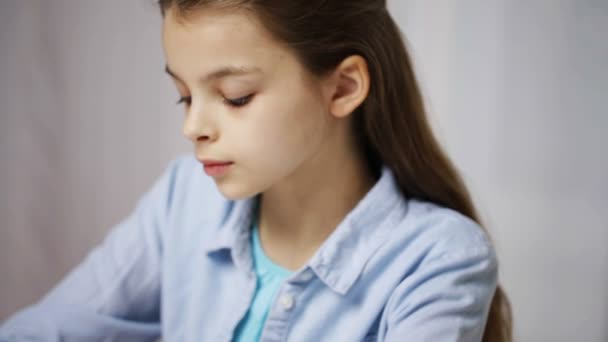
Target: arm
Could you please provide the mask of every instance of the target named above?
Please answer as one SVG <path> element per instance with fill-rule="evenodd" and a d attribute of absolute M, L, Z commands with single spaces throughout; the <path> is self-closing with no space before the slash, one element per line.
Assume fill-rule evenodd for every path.
<path fill-rule="evenodd" d="M 497 286 L 497 269 L 496 256 L 490 246 L 479 246 L 479 247 L 438 256 L 422 264 L 419 269 L 405 279 L 397 288 L 387 304 L 388 318 L 386 341 L 481 341 L 492 297 Z"/>
<path fill-rule="evenodd" d="M 0 326 L 0 341 L 143 341 L 155 340 L 160 334 L 160 283 L 163 231 L 169 216 L 174 183 L 180 159 L 176 158 L 169 165 L 162 176 L 155 183 L 139 200 L 134 211 L 126 218 L 112 228 L 101 244 L 95 247 L 80 264 L 69 273 L 37 303 L 23 309 L 16 313 Z"/>

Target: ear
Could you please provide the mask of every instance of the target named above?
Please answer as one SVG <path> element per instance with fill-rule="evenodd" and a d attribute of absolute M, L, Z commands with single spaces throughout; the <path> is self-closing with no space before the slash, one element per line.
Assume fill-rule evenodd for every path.
<path fill-rule="evenodd" d="M 333 73 L 332 89 L 333 93 L 330 104 L 330 111 L 335 117 L 342 118 L 351 114 L 366 98 L 369 92 L 370 80 L 367 64 L 364 58 L 358 55 L 352 55 L 343 60 L 336 68 Z"/>

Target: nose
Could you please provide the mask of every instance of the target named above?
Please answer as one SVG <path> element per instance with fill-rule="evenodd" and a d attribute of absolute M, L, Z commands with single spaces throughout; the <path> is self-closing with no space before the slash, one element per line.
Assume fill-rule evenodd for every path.
<path fill-rule="evenodd" d="M 210 120 L 206 118 L 200 113 L 195 112 L 191 111 L 186 117 L 183 123 L 182 130 L 183 135 L 188 139 L 195 143 L 202 141 L 215 141 L 218 136 L 218 131 L 215 126 Z"/>

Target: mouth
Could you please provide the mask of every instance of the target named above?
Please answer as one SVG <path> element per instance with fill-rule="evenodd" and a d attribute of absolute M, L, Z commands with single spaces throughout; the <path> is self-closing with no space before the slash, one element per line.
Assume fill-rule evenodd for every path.
<path fill-rule="evenodd" d="M 223 175 L 227 173 L 234 162 L 230 161 L 220 161 L 216 160 L 202 159 L 204 160 L 199 160 L 203 165 L 204 172 L 210 176 L 215 177 Z"/>

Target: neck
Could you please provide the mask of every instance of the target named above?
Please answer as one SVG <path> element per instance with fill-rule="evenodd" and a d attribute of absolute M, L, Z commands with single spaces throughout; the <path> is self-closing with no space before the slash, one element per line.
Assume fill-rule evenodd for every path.
<path fill-rule="evenodd" d="M 362 158 L 352 151 L 336 151 L 330 156 L 322 157 L 302 167 L 283 181 L 264 192 L 261 196 L 259 222 L 260 237 L 266 253 L 272 259 L 288 268 L 295 269 L 309 258 L 344 218 L 366 194 L 375 182 Z M 343 146 L 347 144 L 335 144 L 333 146 Z"/>

